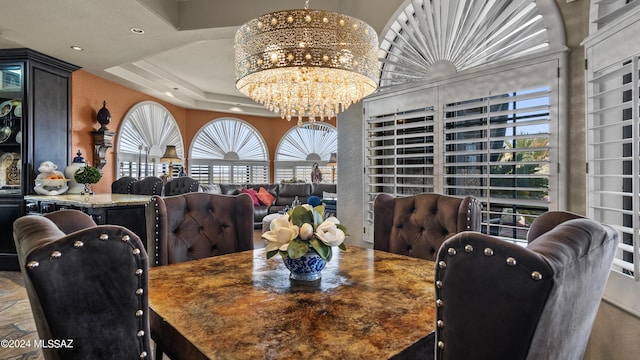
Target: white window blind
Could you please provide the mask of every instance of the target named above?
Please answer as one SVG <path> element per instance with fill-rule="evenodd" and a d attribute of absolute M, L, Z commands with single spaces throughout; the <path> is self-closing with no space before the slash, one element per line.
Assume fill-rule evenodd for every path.
<path fill-rule="evenodd" d="M 201 165 L 193 164 L 195 165 L 190 165 L 189 174 L 190 177 L 196 180 L 202 185 L 206 185 L 210 184 L 209 171 L 209 166 L 205 165 Z"/>
<path fill-rule="evenodd" d="M 613 270 L 621 275 L 640 281 L 640 263 L 635 255 L 639 254 L 639 243 L 640 220 L 638 216 L 640 209 L 640 167 L 638 161 L 640 154 L 640 141 L 638 121 L 638 90 L 639 80 L 638 57 L 633 57 L 601 70 L 593 73 L 589 86 L 587 131 L 588 189 L 588 213 L 590 217 L 613 226 L 620 232 L 621 237 L 618 251 L 615 256 Z"/>
<path fill-rule="evenodd" d="M 563 145 L 559 115 L 559 73 L 557 60 L 549 60 L 513 67 L 496 72 L 475 75 L 432 86 L 425 85 L 365 100 L 365 206 L 366 234 L 372 234 L 374 220 L 373 203 L 379 192 L 402 196 L 425 192 L 431 192 L 459 196 L 475 196 L 483 205 L 481 232 L 524 244 L 528 227 L 539 214 L 556 209 L 564 202 L 564 182 L 559 174 L 563 166 L 560 161 Z M 373 241 L 371 235 L 364 240 Z"/>
<path fill-rule="evenodd" d="M 377 116 L 368 119 L 366 147 L 367 159 L 366 175 L 368 184 L 367 201 L 369 205 L 367 216 L 369 222 L 373 222 L 373 202 L 378 194 L 387 193 L 395 195 L 408 195 L 434 191 L 434 108 L 430 106 L 418 110 Z"/>
<path fill-rule="evenodd" d="M 205 163 L 216 162 L 215 160 L 205 161 L 199 160 L 190 165 L 190 171 L 189 176 L 197 180 L 202 184 L 218 184 L 222 183 L 227 184 L 258 183 L 267 183 L 269 176 L 269 167 L 265 165 L 252 163 L 245 164 L 233 162 L 232 164 L 218 164 L 208 165 Z"/>
<path fill-rule="evenodd" d="M 640 316 L 640 237 L 640 165 L 638 161 L 640 154 L 639 97 L 640 76 L 639 70 L 640 43 L 637 36 L 640 30 L 640 2 L 602 1 L 592 0 L 591 14 L 601 14 L 605 5 L 619 10 L 610 13 L 610 20 L 605 25 L 590 29 L 590 35 L 584 42 L 586 65 L 586 149 L 587 171 L 586 181 L 587 217 L 612 225 L 619 233 L 619 244 L 605 292 L 605 299 L 630 313 Z"/>
<path fill-rule="evenodd" d="M 484 203 L 484 221 L 487 233 L 525 241 L 528 226 L 538 215 L 548 210 L 549 160 L 549 130 L 550 126 L 549 105 L 549 87 L 529 90 L 521 90 L 448 104 L 444 105 L 444 136 L 445 150 L 444 154 L 445 170 L 444 192 L 450 195 L 464 196 L 472 195 Z"/>

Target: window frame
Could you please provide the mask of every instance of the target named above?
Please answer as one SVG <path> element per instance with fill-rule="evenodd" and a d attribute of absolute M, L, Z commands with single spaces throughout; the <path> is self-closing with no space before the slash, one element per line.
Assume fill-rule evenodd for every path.
<path fill-rule="evenodd" d="M 231 117 L 222 117 L 211 120 L 200 128 L 193 137 L 189 151 L 189 175 L 204 185 L 224 183 L 229 184 L 260 183 L 268 183 L 270 176 L 269 155 L 265 141 L 261 133 L 251 124 L 243 120 Z M 205 154 L 193 155 L 197 148 L 209 148 L 199 142 L 199 136 L 216 136 L 216 130 L 225 131 L 236 131 L 243 135 L 242 139 L 237 138 L 239 133 L 225 133 L 224 139 L 210 139 L 214 141 L 219 141 L 220 145 L 216 143 L 218 152 L 226 152 L 222 154 Z M 252 138 L 260 150 L 260 154 L 253 154 L 257 159 L 242 158 L 242 154 L 237 151 L 248 144 Z M 224 129 L 216 128 L 221 123 Z M 233 144 L 234 140 L 240 140 L 238 144 Z M 225 128 L 223 122 L 229 122 Z"/>
<path fill-rule="evenodd" d="M 640 188 L 640 166 L 637 159 L 640 155 L 640 113 L 639 107 L 640 63 L 640 46 L 637 46 L 637 34 L 640 30 L 640 7 L 637 0 L 614 12 L 617 21 L 607 21 L 591 28 L 591 34 L 583 43 L 587 65 L 585 77 L 585 104 L 586 110 L 585 137 L 587 164 L 586 182 L 587 204 L 587 216 L 595 220 L 613 224 L 619 233 L 621 242 L 629 234 L 633 244 L 625 246 L 621 244 L 615 256 L 620 257 L 623 248 L 631 250 L 633 266 L 636 271 L 633 276 L 618 271 L 615 261 L 605 289 L 604 299 L 613 304 L 635 315 L 640 316 L 640 252 L 640 199 L 637 194 Z M 597 131 L 602 131 L 606 126 L 613 127 L 618 126 L 619 138 L 608 142 L 621 146 L 626 142 L 633 153 L 629 156 L 623 154 L 610 162 L 629 160 L 631 175 L 625 174 L 623 168 L 617 173 L 610 173 L 616 170 L 609 165 L 606 170 L 599 170 L 597 152 L 604 143 L 595 136 Z M 629 210 L 611 203 L 611 208 L 603 211 L 599 196 L 608 190 L 598 186 L 598 178 L 604 176 L 613 179 L 631 179 L 631 191 L 621 189 L 611 196 L 625 196 L 632 201 Z M 626 108 L 631 110 L 630 122 L 623 125 L 624 117 L 624 112 L 620 112 L 623 116 L 616 124 L 616 119 L 603 118 L 606 124 L 595 124 L 595 121 L 603 117 L 607 110 L 597 105 L 606 101 L 607 93 L 600 90 L 598 85 L 604 85 L 607 75 L 617 76 L 613 95 L 618 95 L 619 104 L 610 104 L 612 108 L 622 110 Z M 631 218 L 630 225 L 616 224 L 617 220 L 611 217 L 612 211 Z M 591 6 L 592 16 L 600 10 L 599 5 L 593 1 Z M 630 74 L 631 81 L 629 85 L 624 84 L 623 78 L 626 73 Z M 632 60 L 628 71 L 620 71 L 628 60 Z M 630 126 L 630 132 L 622 128 L 626 126 Z M 624 91 L 630 91 L 630 96 L 625 96 Z M 631 134 L 630 138 L 624 138 L 625 134 Z M 605 155 L 610 157 L 611 150 Z"/>
<path fill-rule="evenodd" d="M 567 91 L 566 69 L 567 59 L 567 52 L 563 50 L 532 56 L 505 64 L 495 64 L 484 69 L 477 69 L 459 73 L 444 80 L 412 86 L 400 86 L 370 97 L 364 100 L 365 121 L 378 116 L 387 116 L 429 107 L 434 108 L 436 130 L 435 131 L 436 140 L 434 146 L 434 181 L 433 192 L 445 193 L 444 146 L 444 131 L 442 125 L 444 104 L 496 93 L 548 85 L 551 89 L 550 93 L 551 121 L 550 128 L 553 138 L 550 145 L 549 205 L 548 210 L 566 209 L 567 199 L 567 183 L 568 165 L 566 161 L 567 155 L 567 119 L 566 115 Z M 369 180 L 369 156 L 367 152 L 368 136 L 368 128 L 365 124 L 364 134 L 365 146 L 363 154 L 365 161 L 365 197 L 364 201 L 365 227 L 365 242 L 373 243 L 373 201 L 377 193 L 371 190 Z M 542 83 L 538 72 L 541 68 L 547 73 L 546 80 Z M 484 228 L 488 232 L 487 214 L 483 214 Z M 425 102 L 430 96 L 435 97 L 436 101 Z M 523 78 L 530 79 L 528 85 Z M 516 78 L 519 85 L 513 85 Z"/>

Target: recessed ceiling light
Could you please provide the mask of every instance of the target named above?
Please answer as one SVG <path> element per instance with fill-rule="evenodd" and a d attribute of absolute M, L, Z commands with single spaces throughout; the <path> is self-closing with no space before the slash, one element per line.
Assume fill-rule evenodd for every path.
<path fill-rule="evenodd" d="M 73 45 L 72 44 L 71 49 L 72 49 L 76 51 L 83 51 L 83 48 L 79 46 Z"/>
<path fill-rule="evenodd" d="M 133 33 L 139 35 L 144 34 L 145 31 L 141 28 L 133 27 L 129 30 Z"/>
<path fill-rule="evenodd" d="M 244 111 L 240 108 L 241 107 L 233 106 L 229 108 L 230 111 L 237 112 L 242 112 Z"/>

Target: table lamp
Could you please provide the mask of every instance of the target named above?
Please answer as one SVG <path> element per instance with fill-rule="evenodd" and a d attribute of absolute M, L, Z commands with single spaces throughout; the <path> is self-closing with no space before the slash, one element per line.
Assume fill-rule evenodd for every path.
<path fill-rule="evenodd" d="M 331 167 L 332 171 L 332 183 L 335 183 L 335 173 L 336 169 L 335 168 L 337 164 L 337 153 L 331 153 L 330 158 L 326 164 L 327 165 Z"/>
<path fill-rule="evenodd" d="M 160 160 L 161 162 L 165 162 L 169 161 L 169 177 L 172 177 L 172 165 L 174 160 L 180 161 L 181 160 L 178 156 L 176 150 L 176 146 L 174 145 L 168 145 L 167 144 L 166 149 L 164 154 Z"/>

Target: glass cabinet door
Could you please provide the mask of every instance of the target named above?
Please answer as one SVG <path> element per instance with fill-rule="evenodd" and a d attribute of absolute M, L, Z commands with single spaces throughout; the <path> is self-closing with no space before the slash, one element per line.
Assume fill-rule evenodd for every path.
<path fill-rule="evenodd" d="M 22 129 L 23 97 L 23 69 L 22 65 L 0 65 L 0 196 L 4 195 L 21 194 L 22 164 Z"/>

